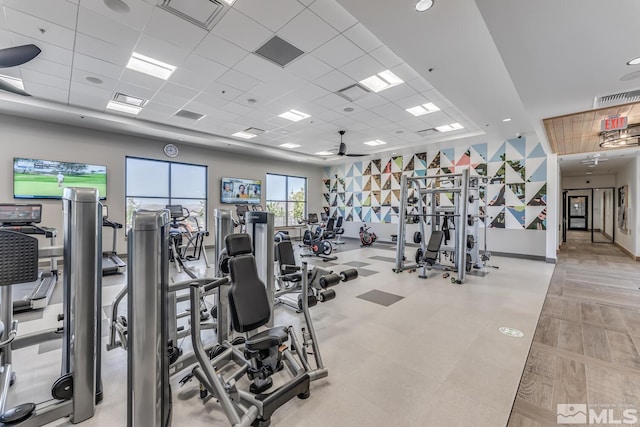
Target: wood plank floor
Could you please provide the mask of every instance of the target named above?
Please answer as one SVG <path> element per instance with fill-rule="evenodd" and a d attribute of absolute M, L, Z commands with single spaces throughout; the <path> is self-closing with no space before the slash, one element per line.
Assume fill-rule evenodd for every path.
<path fill-rule="evenodd" d="M 558 261 L 539 320 L 508 424 L 509 427 L 529 427 L 556 426 L 556 404 L 623 405 L 628 408 L 640 409 L 640 263 L 634 261 L 614 245 L 590 242 L 590 232 L 568 232 L 567 243 L 562 245 Z"/>

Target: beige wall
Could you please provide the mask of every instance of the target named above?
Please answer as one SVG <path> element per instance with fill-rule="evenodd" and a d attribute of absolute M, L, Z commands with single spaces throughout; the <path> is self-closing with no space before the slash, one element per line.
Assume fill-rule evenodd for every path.
<path fill-rule="evenodd" d="M 13 199 L 13 157 L 22 157 L 106 165 L 108 174 L 107 193 L 110 219 L 124 223 L 125 211 L 125 156 L 133 156 L 153 159 L 170 160 L 163 153 L 164 141 L 135 137 L 8 116 L 0 114 L 0 202 L 25 202 Z M 264 185 L 266 173 L 277 173 L 308 177 L 308 207 L 311 212 L 321 212 L 321 185 L 322 169 L 316 166 L 295 162 L 280 161 L 273 159 L 255 157 L 177 143 L 181 153 L 172 161 L 204 165 L 208 166 L 208 219 L 209 229 L 213 228 L 213 213 L 215 208 L 228 208 L 234 205 L 220 205 L 220 180 L 222 176 L 262 180 Z M 55 227 L 62 232 L 62 214 L 60 200 L 38 200 L 34 202 L 43 204 L 43 218 L 42 225 Z M 127 252 L 124 232 L 119 233 L 117 247 L 119 253 Z M 105 248 L 110 245 L 111 238 L 110 231 L 105 230 Z M 212 244 L 214 240 L 212 234 L 206 244 Z M 263 189 L 263 205 L 265 195 Z"/>

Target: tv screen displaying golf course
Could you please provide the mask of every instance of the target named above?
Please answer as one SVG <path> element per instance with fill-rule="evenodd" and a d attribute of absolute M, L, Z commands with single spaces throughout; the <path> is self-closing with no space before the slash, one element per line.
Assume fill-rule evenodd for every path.
<path fill-rule="evenodd" d="M 61 199 L 65 187 L 82 187 L 97 188 L 101 200 L 107 198 L 107 185 L 106 166 L 86 164 L 82 163 L 54 161 L 23 158 L 14 158 L 14 198 L 21 199 Z"/>

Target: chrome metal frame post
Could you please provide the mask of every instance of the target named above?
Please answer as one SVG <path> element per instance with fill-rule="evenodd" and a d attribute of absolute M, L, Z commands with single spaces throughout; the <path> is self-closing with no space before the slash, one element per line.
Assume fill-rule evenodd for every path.
<path fill-rule="evenodd" d="M 275 287 L 274 264 L 275 259 L 274 252 L 274 213 L 264 211 L 262 212 L 247 212 L 245 216 L 246 232 L 250 235 L 252 242 L 254 251 L 254 255 L 259 278 L 265 283 L 269 302 L 271 315 L 267 327 L 273 327 L 273 310 Z"/>

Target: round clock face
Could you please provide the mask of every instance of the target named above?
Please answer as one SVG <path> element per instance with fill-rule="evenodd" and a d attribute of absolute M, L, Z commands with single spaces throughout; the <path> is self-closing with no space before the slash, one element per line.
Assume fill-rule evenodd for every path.
<path fill-rule="evenodd" d="M 166 144 L 164 148 L 164 152 L 167 156 L 171 157 L 175 157 L 177 156 L 179 151 L 178 150 L 177 146 L 173 144 Z"/>

